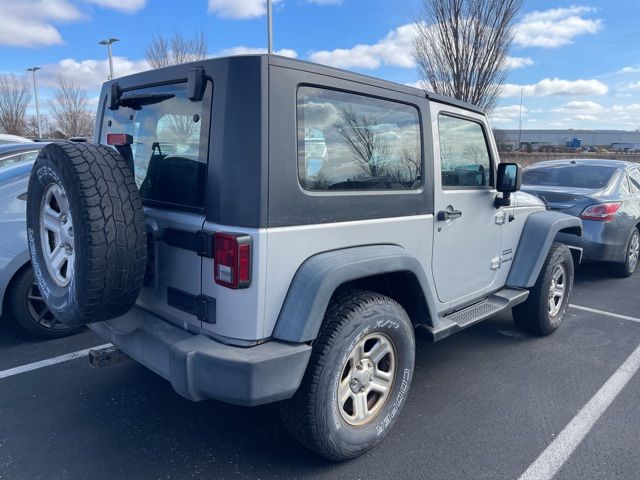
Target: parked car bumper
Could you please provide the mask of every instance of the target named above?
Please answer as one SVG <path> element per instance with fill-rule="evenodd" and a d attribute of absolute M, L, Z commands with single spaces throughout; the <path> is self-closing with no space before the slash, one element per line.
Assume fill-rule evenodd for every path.
<path fill-rule="evenodd" d="M 583 233 L 581 237 L 576 236 L 563 233 L 558 234 L 557 240 L 568 245 L 582 248 L 585 259 L 593 261 L 614 262 L 623 262 L 625 259 L 625 253 L 629 235 L 629 228 L 623 228 L 615 222 L 602 222 L 587 220 L 583 220 Z"/>
<path fill-rule="evenodd" d="M 178 393 L 191 400 L 215 399 L 229 403 L 252 406 L 286 399 L 293 395 L 301 383 L 311 352 L 311 347 L 306 344 L 294 344 L 277 341 L 270 341 L 256 346 L 244 348 L 222 344 L 206 336 L 187 332 L 138 307 L 134 307 L 131 311 L 119 318 L 90 325 L 91 329 L 112 343 L 129 356 L 169 381 Z"/>

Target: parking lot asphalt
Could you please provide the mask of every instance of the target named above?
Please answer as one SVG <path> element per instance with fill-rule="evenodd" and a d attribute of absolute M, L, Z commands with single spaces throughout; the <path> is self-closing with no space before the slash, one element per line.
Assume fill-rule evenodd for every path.
<path fill-rule="evenodd" d="M 85 357 L 0 379 L 0 479 L 58 479 L 323 478 L 518 479 L 614 374 L 640 343 L 640 323 L 604 314 L 571 308 L 561 329 L 549 338 L 535 338 L 515 330 L 508 314 L 491 319 L 435 344 L 418 335 L 415 376 L 404 412 L 387 439 L 378 448 L 351 462 L 335 464 L 322 460 L 298 445 L 285 431 L 277 415 L 277 406 L 242 408 L 211 401 L 192 404 L 175 393 L 167 382 L 131 361 L 96 370 L 90 369 Z M 571 453 L 554 478 L 563 479 L 636 479 L 640 477 L 640 454 L 638 450 L 640 374 L 635 374 Z M 572 304 L 624 316 L 638 317 L 640 274 L 626 280 L 611 278 L 597 265 L 579 267 Z M 65 340 L 33 341 L 2 320 L 0 326 L 0 371 L 105 343 L 89 331 Z"/>

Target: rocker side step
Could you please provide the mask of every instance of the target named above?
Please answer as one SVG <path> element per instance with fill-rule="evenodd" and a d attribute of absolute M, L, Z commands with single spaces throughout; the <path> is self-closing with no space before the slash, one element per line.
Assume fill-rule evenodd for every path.
<path fill-rule="evenodd" d="M 479 302 L 459 310 L 440 317 L 435 327 L 423 326 L 430 334 L 434 342 L 447 337 L 450 335 L 477 323 L 502 311 L 513 307 L 525 301 L 529 294 L 528 290 L 506 288 Z"/>

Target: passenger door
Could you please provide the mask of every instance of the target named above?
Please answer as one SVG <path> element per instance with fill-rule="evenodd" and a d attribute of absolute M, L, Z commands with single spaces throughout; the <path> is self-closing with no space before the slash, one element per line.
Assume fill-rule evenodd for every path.
<path fill-rule="evenodd" d="M 431 115 L 433 131 L 435 165 L 434 174 L 434 212 L 435 216 L 432 264 L 432 269 L 437 293 L 446 310 L 474 300 L 493 288 L 500 263 L 501 237 L 505 214 L 495 208 L 494 203 L 497 193 L 494 187 L 495 163 L 490 147 L 488 126 L 483 115 L 431 102 Z"/>

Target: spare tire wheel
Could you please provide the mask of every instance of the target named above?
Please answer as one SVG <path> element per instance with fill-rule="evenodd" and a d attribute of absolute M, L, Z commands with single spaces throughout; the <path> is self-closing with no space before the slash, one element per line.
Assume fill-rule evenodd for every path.
<path fill-rule="evenodd" d="M 37 157 L 29 181 L 27 209 L 27 233 L 34 274 L 45 303 L 60 322 L 70 326 L 77 326 L 110 319 L 124 314 L 134 305 L 143 283 L 147 251 L 146 230 L 141 198 L 130 166 L 115 150 L 102 145 L 60 142 L 46 145 Z"/>

